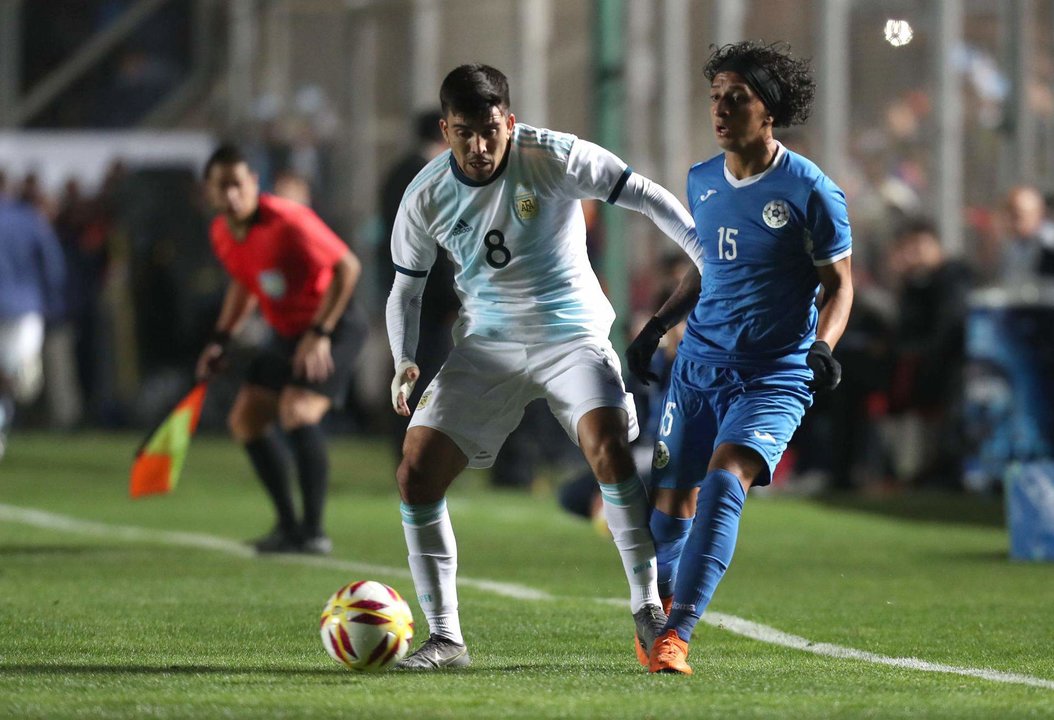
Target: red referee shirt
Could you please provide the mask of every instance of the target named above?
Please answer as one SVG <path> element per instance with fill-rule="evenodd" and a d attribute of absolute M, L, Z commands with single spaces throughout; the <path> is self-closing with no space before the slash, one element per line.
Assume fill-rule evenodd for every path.
<path fill-rule="evenodd" d="M 237 239 L 230 230 L 226 218 L 221 215 L 215 218 L 210 229 L 211 244 L 216 255 L 231 277 L 244 285 L 258 300 L 264 318 L 282 336 L 293 337 L 309 329 L 333 275 L 332 267 L 349 249 L 310 208 L 272 195 L 260 194 L 257 216 L 243 240 Z"/>

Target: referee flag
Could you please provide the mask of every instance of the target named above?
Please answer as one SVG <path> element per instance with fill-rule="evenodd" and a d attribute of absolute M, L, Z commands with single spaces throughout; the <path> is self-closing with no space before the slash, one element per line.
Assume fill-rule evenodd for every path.
<path fill-rule="evenodd" d="M 169 414 L 150 434 L 137 451 L 131 472 L 130 493 L 133 498 L 149 495 L 169 492 L 176 486 L 188 450 L 189 444 L 198 424 L 206 391 L 206 383 L 199 383 L 173 409 Z"/>

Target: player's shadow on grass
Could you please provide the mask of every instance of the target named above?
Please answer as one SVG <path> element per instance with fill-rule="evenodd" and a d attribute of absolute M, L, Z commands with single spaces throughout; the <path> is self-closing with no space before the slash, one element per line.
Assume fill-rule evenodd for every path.
<path fill-rule="evenodd" d="M 871 497 L 854 493 L 831 493 L 815 497 L 814 502 L 838 509 L 888 516 L 900 519 L 920 522 L 962 524 L 989 527 L 1002 527 L 1005 523 L 1005 515 L 1002 497 L 997 497 L 930 490 L 920 490 L 889 496 Z"/>
<path fill-rule="evenodd" d="M 1009 554 L 1009 550 L 1002 550 L 996 552 L 980 550 L 976 551 L 965 551 L 945 553 L 940 555 L 940 561 L 947 564 L 961 563 L 966 565 L 975 566 L 979 564 L 984 564 L 1004 566 L 1010 563 L 1025 566 L 1031 564 L 1024 561 L 1017 561 L 1012 559 Z M 1038 567 L 1039 563 L 1034 565 Z"/>
<path fill-rule="evenodd" d="M 301 668 L 272 666 L 260 667 L 245 666 L 239 667 L 201 665 L 182 665 L 160 666 L 88 664 L 13 664 L 0 666 L 0 675 L 74 675 L 78 674 L 101 675 L 251 675 L 265 674 L 287 676 L 293 675 L 312 676 L 325 676 L 345 672 L 338 666 L 331 668 Z"/>
<path fill-rule="evenodd" d="M 82 545 L 0 545 L 0 556 L 13 556 L 26 555 L 33 556 L 98 554 L 102 551 L 119 549 L 114 547 Z"/>

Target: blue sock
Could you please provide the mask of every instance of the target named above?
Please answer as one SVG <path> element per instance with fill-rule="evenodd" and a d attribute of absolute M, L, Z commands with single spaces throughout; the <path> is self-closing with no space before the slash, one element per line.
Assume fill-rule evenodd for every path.
<path fill-rule="evenodd" d="M 737 475 L 725 470 L 714 470 L 707 474 L 700 488 L 696 512 L 691 531 L 681 555 L 675 587 L 673 606 L 665 630 L 674 629 L 682 640 L 689 641 L 695 626 L 709 603 L 734 554 L 739 521 L 746 495 Z"/>
<path fill-rule="evenodd" d="M 665 598 L 673 595 L 679 559 L 692 525 L 692 519 L 673 517 L 656 508 L 651 512 L 650 527 L 655 544 L 658 574 L 658 587 L 660 598 Z"/>

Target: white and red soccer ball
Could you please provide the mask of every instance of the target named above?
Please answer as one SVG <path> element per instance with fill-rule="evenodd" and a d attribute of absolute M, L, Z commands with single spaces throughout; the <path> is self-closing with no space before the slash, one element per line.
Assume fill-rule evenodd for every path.
<path fill-rule="evenodd" d="M 377 671 L 387 668 L 404 657 L 412 644 L 414 622 L 409 606 L 396 590 L 382 583 L 374 581 L 357 581 L 343 587 L 330 597 L 322 613 L 320 635 L 328 654 L 335 660 L 354 670 Z"/>

